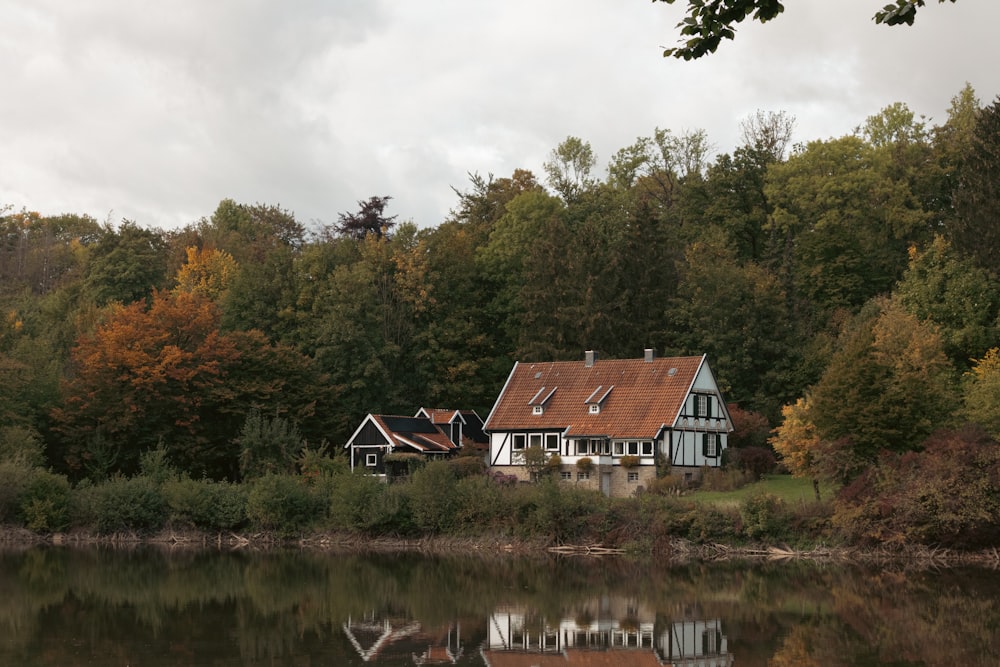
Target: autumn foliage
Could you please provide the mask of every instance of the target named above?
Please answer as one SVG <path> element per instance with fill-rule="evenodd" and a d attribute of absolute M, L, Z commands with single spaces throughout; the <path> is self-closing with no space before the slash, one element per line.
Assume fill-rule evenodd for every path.
<path fill-rule="evenodd" d="M 148 308 L 141 302 L 110 308 L 104 321 L 90 334 L 80 338 L 71 355 L 73 373 L 63 384 L 64 403 L 53 411 L 57 432 L 62 436 L 64 461 L 71 470 L 102 474 L 114 469 L 134 471 L 140 453 L 163 444 L 181 468 L 218 477 L 236 476 L 237 451 L 233 442 L 247 412 L 256 406 L 284 412 L 293 404 L 296 418 L 310 418 L 323 391 L 311 400 L 302 401 L 300 391 L 317 385 L 321 377 L 307 358 L 285 346 L 273 345 L 259 332 L 220 333 L 218 306 L 207 297 L 195 292 L 178 291 L 173 293 L 155 292 Z M 292 381 L 302 382 L 295 391 L 283 394 Z"/>

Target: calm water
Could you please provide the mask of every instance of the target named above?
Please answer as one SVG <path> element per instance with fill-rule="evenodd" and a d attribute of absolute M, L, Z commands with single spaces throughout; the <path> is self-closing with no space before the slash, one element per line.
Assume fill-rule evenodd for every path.
<path fill-rule="evenodd" d="M 872 569 L 798 562 L 666 565 L 602 559 L 540 557 L 528 560 L 438 559 L 413 556 L 351 556 L 316 553 L 170 553 L 153 548 L 125 551 L 38 548 L 0 553 L 0 665 L 468 665 L 505 667 L 564 665 L 709 667 L 879 665 L 1000 665 L 1000 572 L 984 569 L 909 571 L 903 567 Z"/>

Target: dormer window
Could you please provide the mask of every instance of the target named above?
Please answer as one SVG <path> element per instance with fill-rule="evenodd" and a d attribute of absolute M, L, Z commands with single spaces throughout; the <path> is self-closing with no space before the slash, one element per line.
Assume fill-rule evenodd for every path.
<path fill-rule="evenodd" d="M 614 387 L 612 386 L 605 389 L 603 385 L 597 387 L 586 400 L 585 403 L 588 407 L 589 414 L 599 414 L 603 403 L 607 398 Z"/>
<path fill-rule="evenodd" d="M 535 394 L 528 403 L 532 408 L 532 415 L 539 415 L 543 414 L 546 403 L 550 400 L 556 391 L 556 387 L 551 388 L 550 390 L 543 386 Z"/>

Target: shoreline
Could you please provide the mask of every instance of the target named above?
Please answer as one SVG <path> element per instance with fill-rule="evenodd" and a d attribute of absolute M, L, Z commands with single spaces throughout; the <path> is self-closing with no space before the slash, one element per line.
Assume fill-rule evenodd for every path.
<path fill-rule="evenodd" d="M 951 567 L 970 566 L 1000 568 L 1000 547 L 971 552 L 915 545 L 896 548 L 820 547 L 809 549 L 796 549 L 783 545 L 754 544 L 748 545 L 732 545 L 719 543 L 697 544 L 682 538 L 675 538 L 654 550 L 644 551 L 605 547 L 600 544 L 559 544 L 548 538 L 525 539 L 486 535 L 471 537 L 441 536 L 404 537 L 383 536 L 373 537 L 344 533 L 318 533 L 290 538 L 271 533 L 209 533 L 201 531 L 165 529 L 154 534 L 124 533 L 101 535 L 86 531 L 40 534 L 15 526 L 0 526 L 0 549 L 40 546 L 83 548 L 96 547 L 131 549 L 146 546 L 185 551 L 244 551 L 261 552 L 292 549 L 337 553 L 408 553 L 432 556 L 473 556 L 499 558 L 545 555 L 552 557 L 654 559 L 672 563 L 742 560 L 779 562 L 803 560 L 848 564 L 890 564 L 929 567 Z"/>

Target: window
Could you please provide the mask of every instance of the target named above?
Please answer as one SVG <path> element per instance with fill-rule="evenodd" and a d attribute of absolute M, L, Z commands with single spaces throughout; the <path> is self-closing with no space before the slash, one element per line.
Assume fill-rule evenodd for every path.
<path fill-rule="evenodd" d="M 653 441 L 645 441 L 641 443 L 642 453 L 643 456 L 653 456 Z"/>
<path fill-rule="evenodd" d="M 711 417 L 712 405 L 711 396 L 703 394 L 696 394 L 694 398 L 695 400 L 695 416 L 700 417 Z"/>
<path fill-rule="evenodd" d="M 639 453 L 639 443 L 635 441 L 631 441 L 627 443 L 627 450 L 629 455 L 637 456 Z"/>
<path fill-rule="evenodd" d="M 590 404 L 589 407 L 589 413 L 592 414 L 599 414 L 600 412 L 600 405 L 595 403 L 596 404 Z"/>
<path fill-rule="evenodd" d="M 577 475 L 577 480 L 580 481 L 589 480 L 590 478 L 590 472 L 578 472 Z"/>
<path fill-rule="evenodd" d="M 559 436 L 556 434 L 545 434 L 545 449 L 548 451 L 559 451 Z"/>
<path fill-rule="evenodd" d="M 628 472 L 628 474 L 627 478 L 630 483 L 639 481 L 639 473 L 637 472 Z"/>
<path fill-rule="evenodd" d="M 378 462 L 378 458 L 377 454 L 373 453 L 369 453 L 365 455 L 365 463 L 366 467 L 376 467 Z"/>
<path fill-rule="evenodd" d="M 712 433 L 705 433 L 703 436 L 703 455 L 708 458 L 715 458 L 719 456 L 718 449 L 718 434 Z"/>
<path fill-rule="evenodd" d="M 514 450 L 524 450 L 526 443 L 526 435 L 522 434 L 514 434 L 512 440 L 512 446 Z"/>
<path fill-rule="evenodd" d="M 539 405 L 535 405 L 534 407 L 533 405 L 533 414 L 535 415 L 539 415 L 543 414 L 544 410 L 543 411 L 543 406 Z"/>
<path fill-rule="evenodd" d="M 529 437 L 529 446 L 536 448 L 541 448 L 542 444 L 542 434 L 531 434 Z"/>
<path fill-rule="evenodd" d="M 614 456 L 622 456 L 624 453 L 624 442 L 614 442 Z"/>
<path fill-rule="evenodd" d="M 589 454 L 589 441 L 582 439 L 577 441 L 577 455 L 585 455 Z"/>
<path fill-rule="evenodd" d="M 561 480 L 566 481 L 572 481 L 572 472 L 565 471 L 561 471 L 560 476 Z"/>

